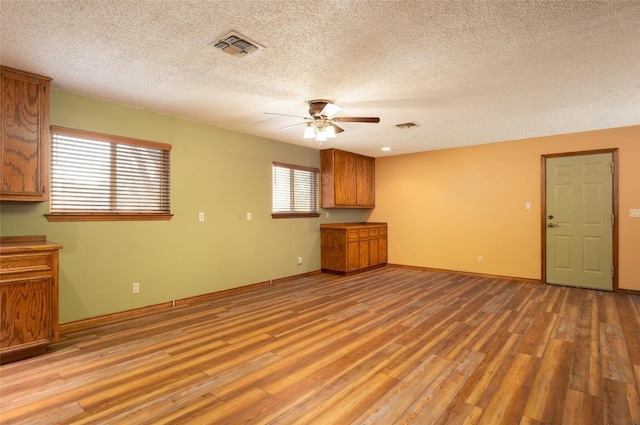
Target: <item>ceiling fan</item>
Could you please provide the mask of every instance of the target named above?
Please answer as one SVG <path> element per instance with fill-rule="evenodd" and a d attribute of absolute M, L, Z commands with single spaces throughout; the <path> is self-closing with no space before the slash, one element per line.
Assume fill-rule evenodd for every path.
<path fill-rule="evenodd" d="M 380 117 L 336 117 L 334 116 L 342 107 L 328 100 L 318 99 L 309 102 L 309 116 L 307 117 L 267 112 L 266 114 L 296 117 L 305 120 L 303 122 L 280 128 L 279 130 L 286 130 L 301 125 L 305 125 L 304 138 L 313 139 L 320 142 L 325 141 L 330 138 L 334 138 L 336 134 L 345 131 L 336 123 L 344 122 L 377 123 L 380 121 Z"/>

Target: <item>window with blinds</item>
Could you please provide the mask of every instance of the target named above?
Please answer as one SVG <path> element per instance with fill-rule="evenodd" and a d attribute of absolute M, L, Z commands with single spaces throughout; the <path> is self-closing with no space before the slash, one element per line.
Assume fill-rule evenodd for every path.
<path fill-rule="evenodd" d="M 318 209 L 318 190 L 319 170 L 316 168 L 273 162 L 272 171 L 272 218 L 279 218 L 302 217 L 317 217 L 320 215 Z"/>
<path fill-rule="evenodd" d="M 51 126 L 51 170 L 50 213 L 46 217 L 51 221 L 86 220 L 165 220 L 171 218 L 170 207 L 170 157 L 171 145 L 85 131 Z"/>

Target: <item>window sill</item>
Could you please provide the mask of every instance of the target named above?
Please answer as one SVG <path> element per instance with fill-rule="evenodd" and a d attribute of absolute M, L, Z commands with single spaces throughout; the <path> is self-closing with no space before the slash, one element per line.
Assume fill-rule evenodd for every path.
<path fill-rule="evenodd" d="M 49 222 L 90 221 L 152 221 L 171 220 L 173 214 L 167 213 L 51 213 L 49 214 L 45 214 L 45 216 Z"/>
<path fill-rule="evenodd" d="M 303 213 L 287 212 L 285 213 L 272 213 L 271 215 L 273 219 L 288 218 L 315 218 L 320 217 L 320 213 Z"/>

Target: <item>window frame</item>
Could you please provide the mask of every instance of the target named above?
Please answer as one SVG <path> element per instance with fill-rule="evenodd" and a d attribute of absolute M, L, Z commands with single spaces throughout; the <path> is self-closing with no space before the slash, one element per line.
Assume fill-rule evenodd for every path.
<path fill-rule="evenodd" d="M 320 217 L 321 214 L 319 210 L 320 206 L 319 200 L 320 170 L 317 168 L 273 161 L 272 164 L 272 218 L 276 219 L 285 218 L 315 218 Z M 298 212 L 294 211 L 278 212 L 273 211 L 274 190 L 273 183 L 274 167 L 287 168 L 292 171 L 296 170 L 310 172 L 315 174 L 315 188 L 313 198 L 313 202 L 316 208 L 315 212 L 310 211 L 306 212 Z M 290 180 L 290 190 L 293 191 L 294 180 Z"/>
<path fill-rule="evenodd" d="M 155 221 L 170 220 L 173 216 L 172 212 L 158 211 L 88 211 L 51 211 L 44 215 L 49 222 L 86 221 Z M 63 136 L 109 143 L 119 145 L 128 145 L 138 147 L 155 149 L 170 152 L 173 145 L 102 133 L 56 126 L 50 126 L 51 147 L 52 151 L 50 157 L 53 162 L 53 157 L 54 133 Z M 51 168 L 50 209 L 51 207 L 51 198 L 53 195 L 53 164 L 51 164 Z M 166 184 L 170 186 L 170 157 L 169 158 L 166 165 L 169 178 Z M 170 187 L 169 187 L 166 192 L 170 194 Z M 169 199 L 169 209 L 170 207 L 170 197 Z"/>

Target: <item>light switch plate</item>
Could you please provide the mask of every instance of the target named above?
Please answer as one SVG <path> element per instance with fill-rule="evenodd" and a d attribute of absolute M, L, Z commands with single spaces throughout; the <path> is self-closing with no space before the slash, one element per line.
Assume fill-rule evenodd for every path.
<path fill-rule="evenodd" d="M 640 218 L 640 209 L 630 209 L 629 212 L 629 216 L 632 217 L 636 218 Z"/>

